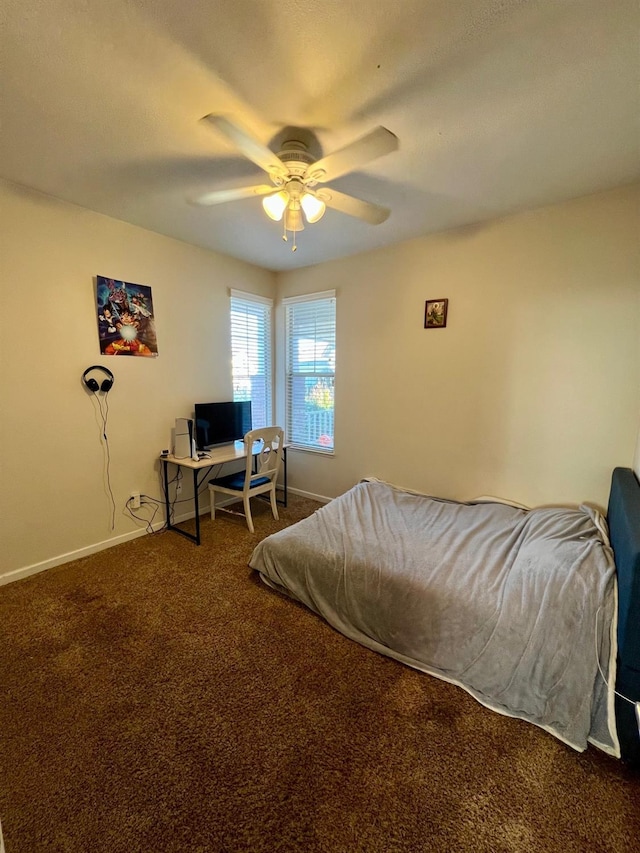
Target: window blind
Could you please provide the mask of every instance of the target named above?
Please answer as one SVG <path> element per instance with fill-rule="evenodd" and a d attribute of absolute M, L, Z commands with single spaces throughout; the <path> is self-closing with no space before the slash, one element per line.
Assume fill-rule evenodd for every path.
<path fill-rule="evenodd" d="M 272 406 L 273 397 L 272 384 L 273 380 L 272 361 L 272 300 L 238 291 L 232 290 L 230 307 L 233 397 L 234 401 L 250 400 L 252 405 L 252 428 L 273 425 Z"/>
<path fill-rule="evenodd" d="M 285 308 L 286 362 L 285 392 L 286 398 L 286 425 L 287 439 L 293 446 L 331 453 L 334 449 L 334 405 L 336 326 L 336 302 L 334 290 L 301 297 L 295 297 L 282 300 Z"/>

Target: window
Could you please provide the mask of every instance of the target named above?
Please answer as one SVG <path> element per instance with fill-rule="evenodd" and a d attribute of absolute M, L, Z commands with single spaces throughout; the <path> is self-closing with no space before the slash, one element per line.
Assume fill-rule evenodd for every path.
<path fill-rule="evenodd" d="M 271 320 L 272 300 L 253 295 L 232 290 L 230 311 L 231 327 L 233 401 L 252 400 L 252 428 L 273 425 L 272 410 L 272 324 Z"/>
<path fill-rule="evenodd" d="M 287 440 L 294 446 L 327 452 L 334 452 L 334 402 L 336 309 L 335 290 L 301 297 L 284 298 L 286 338 L 286 428 Z"/>

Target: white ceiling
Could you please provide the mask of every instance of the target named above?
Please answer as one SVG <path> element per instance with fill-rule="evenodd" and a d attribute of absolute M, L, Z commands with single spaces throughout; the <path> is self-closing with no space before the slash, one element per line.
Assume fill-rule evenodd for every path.
<path fill-rule="evenodd" d="M 638 90 L 640 5 L 632 0 L 128 0 L 3 0 L 0 174 L 7 179 L 131 223 L 279 271 L 353 254 L 416 236 L 594 192 L 640 179 Z M 400 139 L 400 149 L 333 183 L 335 188 L 392 209 L 387 222 L 375 227 L 332 210 L 298 237 L 297 253 L 281 240 L 281 225 L 266 219 L 258 197 L 207 208 L 191 206 L 185 199 L 212 189 L 264 183 L 266 175 L 199 118 L 209 113 L 231 113 L 273 150 L 284 125 L 313 129 L 323 154 L 328 154 L 381 124 Z"/>

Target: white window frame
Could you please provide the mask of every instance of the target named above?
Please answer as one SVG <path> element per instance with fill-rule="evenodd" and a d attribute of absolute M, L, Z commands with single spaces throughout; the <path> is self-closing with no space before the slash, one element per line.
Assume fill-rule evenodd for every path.
<path fill-rule="evenodd" d="M 336 290 L 329 290 L 300 296 L 286 297 L 282 301 L 285 313 L 285 387 L 284 391 L 285 403 L 285 419 L 287 440 L 292 448 L 328 455 L 335 455 L 335 378 L 336 372 L 335 357 L 336 335 Z M 292 337 L 292 317 L 297 305 L 304 303 L 325 303 L 333 301 L 333 327 L 330 332 L 330 343 L 333 349 L 334 359 L 332 371 L 327 371 L 326 366 L 321 371 L 307 370 L 294 373 L 292 364 L 295 341 Z M 333 406 L 329 418 L 332 445 L 326 447 L 312 440 L 301 438 L 300 429 L 294 429 L 295 412 L 294 411 L 295 401 L 292 394 L 294 377 L 315 377 L 320 381 L 329 378 L 333 396 Z M 314 352 L 318 349 L 314 343 Z M 322 340 L 314 337 L 315 341 Z"/>
<path fill-rule="evenodd" d="M 234 401 L 247 399 L 246 392 L 239 392 L 238 385 L 242 382 L 253 386 L 257 377 L 263 377 L 264 385 L 264 407 L 266 423 L 261 423 L 263 419 L 257 411 L 252 398 L 252 428 L 273 425 L 274 398 L 273 377 L 273 300 L 251 293 L 230 289 L 230 299 L 229 314 L 231 341 L 231 367 Z M 238 313 L 245 307 L 247 322 L 254 315 L 258 329 L 257 334 L 253 335 L 248 322 L 243 334 L 239 334 L 241 325 L 234 318 L 234 310 Z M 238 372 L 237 365 L 243 346 L 245 347 L 245 363 L 248 367 L 252 363 L 264 364 L 264 371 L 253 372 L 249 369 Z"/>

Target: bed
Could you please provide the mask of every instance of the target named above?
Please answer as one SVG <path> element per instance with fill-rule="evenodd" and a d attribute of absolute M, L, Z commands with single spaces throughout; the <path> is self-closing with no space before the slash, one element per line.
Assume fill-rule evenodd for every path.
<path fill-rule="evenodd" d="M 488 708 L 538 725 L 579 752 L 591 744 L 629 763 L 640 764 L 639 719 L 635 703 L 640 701 L 640 485 L 632 469 L 614 469 L 606 518 L 591 506 L 526 508 L 493 499 L 459 502 L 418 494 L 378 480 L 365 480 L 303 520 L 259 542 L 249 564 L 269 586 L 305 604 L 343 634 L 373 650 L 459 686 Z"/>

